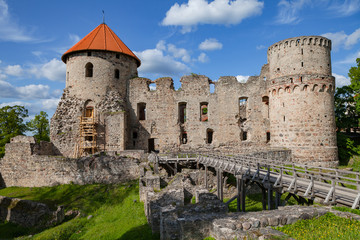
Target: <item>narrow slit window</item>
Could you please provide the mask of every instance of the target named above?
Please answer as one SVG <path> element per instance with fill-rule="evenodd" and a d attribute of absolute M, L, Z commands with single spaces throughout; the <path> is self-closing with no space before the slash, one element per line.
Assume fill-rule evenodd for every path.
<path fill-rule="evenodd" d="M 120 54 L 116 54 L 116 58 L 119 59 L 120 58 Z"/>
<path fill-rule="evenodd" d="M 118 79 L 119 79 L 120 74 L 118 69 L 115 69 L 115 78 Z"/>
<path fill-rule="evenodd" d="M 207 122 L 208 120 L 208 103 L 204 102 L 202 103 L 200 103 L 200 121 L 203 122 Z"/>
<path fill-rule="evenodd" d="M 186 103 L 184 102 L 182 102 L 178 104 L 179 114 L 179 122 L 183 124 L 184 123 L 186 122 Z"/>
<path fill-rule="evenodd" d="M 146 120 L 146 103 L 139 103 L 137 104 L 138 110 L 138 116 L 139 120 Z"/>
<path fill-rule="evenodd" d="M 186 144 L 188 140 L 187 135 L 187 133 L 186 132 L 182 132 L 181 135 L 181 140 L 180 138 L 181 144 Z"/>
<path fill-rule="evenodd" d="M 92 56 L 92 53 L 91 52 L 87 52 L 87 56 Z"/>
<path fill-rule="evenodd" d="M 211 144 L 213 140 L 213 130 L 211 129 L 207 129 L 207 139 L 206 137 L 207 144 Z"/>
<path fill-rule="evenodd" d="M 246 97 L 240 97 L 239 100 L 239 117 L 242 119 L 246 120 L 247 114 L 247 102 L 248 98 Z"/>
<path fill-rule="evenodd" d="M 270 132 L 267 132 L 266 135 L 266 141 L 267 143 L 270 142 L 271 137 Z"/>
<path fill-rule="evenodd" d="M 242 141 L 246 141 L 247 139 L 247 133 L 248 132 L 244 131 L 242 133 L 241 139 Z"/>
<path fill-rule="evenodd" d="M 85 66 L 85 77 L 93 77 L 93 64 L 89 62 L 89 64 L 88 62 Z"/>

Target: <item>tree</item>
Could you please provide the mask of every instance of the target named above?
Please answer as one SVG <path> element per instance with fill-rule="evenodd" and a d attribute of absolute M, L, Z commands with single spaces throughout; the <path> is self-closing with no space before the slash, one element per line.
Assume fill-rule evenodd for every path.
<path fill-rule="evenodd" d="M 356 59 L 357 65 L 356 67 L 351 67 L 349 71 L 348 75 L 351 81 L 351 85 L 350 86 L 354 91 L 354 97 L 356 104 L 356 109 L 357 113 L 360 113 L 360 58 L 358 58 Z"/>
<path fill-rule="evenodd" d="M 15 136 L 24 134 L 27 130 L 27 126 L 24 122 L 24 118 L 28 117 L 28 110 L 26 109 L 22 106 L 14 105 L 16 106 L 7 106 L 0 108 L 0 157 L 3 157 L 5 153 L 5 144 L 10 142 L 10 139 Z"/>
<path fill-rule="evenodd" d="M 357 116 L 354 95 L 354 90 L 349 86 L 344 86 L 340 88 L 337 88 L 334 96 L 335 102 L 335 113 L 336 125 L 339 131 L 342 129 L 346 129 L 347 132 L 349 132 L 351 128 L 359 126 L 358 125 L 358 118 Z"/>
<path fill-rule="evenodd" d="M 33 132 L 34 136 L 37 141 L 48 141 L 50 140 L 49 135 L 49 122 L 47 113 L 43 111 L 40 111 L 40 114 L 36 115 L 32 120 L 27 123 L 28 129 Z"/>

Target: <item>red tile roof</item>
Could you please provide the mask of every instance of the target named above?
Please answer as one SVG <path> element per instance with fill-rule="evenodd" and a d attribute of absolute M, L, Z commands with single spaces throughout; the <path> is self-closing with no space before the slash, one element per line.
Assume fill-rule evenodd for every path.
<path fill-rule="evenodd" d="M 136 59 L 138 67 L 142 63 L 137 56 L 129 49 L 111 29 L 104 23 L 102 23 L 82 39 L 66 52 L 62 55 L 62 61 L 66 63 L 66 59 L 67 55 L 73 52 L 85 51 L 92 50 L 99 50 L 116 52 L 125 54 L 130 56 Z"/>

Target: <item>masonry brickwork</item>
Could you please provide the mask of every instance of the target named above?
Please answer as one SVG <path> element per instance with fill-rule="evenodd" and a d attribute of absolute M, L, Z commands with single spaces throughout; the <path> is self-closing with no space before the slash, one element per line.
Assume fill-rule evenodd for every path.
<path fill-rule="evenodd" d="M 293 160 L 326 166 L 333 166 L 337 164 L 337 154 L 334 109 L 334 97 L 335 81 L 331 73 L 331 40 L 318 36 L 305 36 L 283 40 L 270 46 L 267 53 L 268 63 L 262 66 L 259 76 L 250 76 L 246 83 L 239 83 L 235 77 L 227 76 L 214 81 L 203 75 L 192 74 L 181 78 L 181 88 L 175 90 L 173 79 L 165 77 L 154 80 L 137 77 L 138 60 L 132 56 L 116 52 L 91 50 L 66 53 L 67 74 L 66 85 L 63 96 L 51 121 L 51 139 L 60 155 L 73 158 L 79 151 L 79 117 L 86 115 L 86 109 L 93 108 L 96 123 L 96 151 L 122 151 L 126 149 L 138 149 L 146 151 L 172 152 L 177 151 L 231 151 L 241 153 L 275 147 L 291 149 L 293 156 Z M 156 84 L 156 90 L 150 89 L 150 84 Z M 91 65 L 91 74 L 87 73 L 89 64 Z M 211 84 L 215 90 L 210 92 Z"/>

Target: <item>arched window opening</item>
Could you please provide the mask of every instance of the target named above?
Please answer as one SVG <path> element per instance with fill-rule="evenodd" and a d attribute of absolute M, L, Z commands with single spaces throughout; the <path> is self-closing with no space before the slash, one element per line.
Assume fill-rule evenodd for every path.
<path fill-rule="evenodd" d="M 200 103 L 200 121 L 203 122 L 207 122 L 208 120 L 208 104 L 207 102 L 204 102 Z"/>
<path fill-rule="evenodd" d="M 115 69 L 115 78 L 118 79 L 119 79 L 120 75 L 119 70 L 117 69 Z"/>
<path fill-rule="evenodd" d="M 183 124 L 186 122 L 186 104 L 185 102 L 181 102 L 178 104 L 179 114 L 179 122 Z"/>
<path fill-rule="evenodd" d="M 207 144 L 211 144 L 213 140 L 213 130 L 211 129 L 207 129 L 207 133 L 206 142 Z"/>
<path fill-rule="evenodd" d="M 137 106 L 138 112 L 137 110 L 138 114 L 138 119 L 141 120 L 146 120 L 146 103 L 138 103 Z"/>
<path fill-rule="evenodd" d="M 85 66 L 85 77 L 93 77 L 93 64 L 89 62 L 89 64 L 88 62 Z"/>

